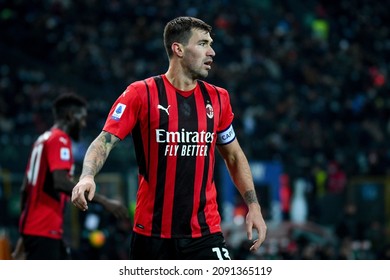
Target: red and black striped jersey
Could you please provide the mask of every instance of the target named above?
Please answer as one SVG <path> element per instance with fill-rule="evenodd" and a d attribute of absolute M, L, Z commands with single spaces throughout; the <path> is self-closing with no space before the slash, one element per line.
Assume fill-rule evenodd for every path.
<path fill-rule="evenodd" d="M 214 179 L 215 149 L 217 143 L 225 143 L 233 141 L 235 136 L 231 126 L 234 117 L 230 103 L 229 95 L 226 90 L 199 80 L 195 89 L 187 92 L 176 89 L 163 74 L 130 84 L 113 105 L 108 116 L 103 130 L 123 139 L 131 133 L 133 139 L 139 171 L 139 184 L 134 221 L 134 231 L 140 234 L 165 238 L 179 238 L 198 237 L 221 231 L 220 225 L 221 219 L 218 212 L 217 197 Z"/>
<path fill-rule="evenodd" d="M 42 134 L 34 143 L 26 170 L 26 177 L 27 181 L 26 188 L 27 196 L 26 203 L 22 212 L 19 223 L 20 232 L 23 234 L 41 236 L 56 239 L 62 238 L 63 230 L 63 217 L 65 205 L 68 198 L 66 194 L 59 192 L 54 189 L 53 170 L 68 170 L 71 174 L 73 165 L 72 143 L 68 135 L 60 129 L 53 128 Z"/>

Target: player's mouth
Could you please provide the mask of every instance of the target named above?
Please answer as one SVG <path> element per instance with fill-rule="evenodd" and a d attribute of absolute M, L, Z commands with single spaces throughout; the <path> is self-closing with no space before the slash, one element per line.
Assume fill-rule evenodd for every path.
<path fill-rule="evenodd" d="M 207 66 L 206 67 L 207 69 L 211 69 L 211 64 L 214 62 L 211 60 L 209 60 L 207 61 L 203 64 Z"/>

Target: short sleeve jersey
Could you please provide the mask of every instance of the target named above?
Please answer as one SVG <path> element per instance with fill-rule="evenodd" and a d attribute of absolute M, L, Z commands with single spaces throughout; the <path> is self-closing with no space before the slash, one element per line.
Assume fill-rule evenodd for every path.
<path fill-rule="evenodd" d="M 68 170 L 70 177 L 73 165 L 72 145 L 71 140 L 67 134 L 61 130 L 53 127 L 51 130 L 44 133 L 34 143 L 26 170 L 27 186 L 26 184 L 27 196 L 26 203 L 19 222 L 20 231 L 22 234 L 33 235 L 58 239 L 62 238 L 63 230 L 63 217 L 65 205 L 68 198 L 66 194 L 59 192 L 54 189 L 53 178 L 53 171 L 58 170 Z"/>
<path fill-rule="evenodd" d="M 108 116 L 103 130 L 108 132 L 122 139 L 131 134 L 134 144 L 139 170 L 139 182 L 134 223 L 134 231 L 140 234 L 164 238 L 185 238 L 198 237 L 221 231 L 214 177 L 215 148 L 217 144 L 227 144 L 236 139 L 232 127 L 233 115 L 228 92 L 224 89 L 199 80 L 194 90 L 186 92 L 176 89 L 163 74 L 130 84 L 113 105 Z"/>

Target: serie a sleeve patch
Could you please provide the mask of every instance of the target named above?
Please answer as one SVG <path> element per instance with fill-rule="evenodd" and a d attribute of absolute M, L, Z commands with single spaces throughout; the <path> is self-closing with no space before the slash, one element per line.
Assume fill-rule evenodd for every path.
<path fill-rule="evenodd" d="M 70 149 L 66 147 L 62 147 L 60 150 L 60 159 L 64 161 L 66 161 L 70 160 L 71 156 L 70 158 Z"/>
<path fill-rule="evenodd" d="M 126 105 L 121 103 L 118 103 L 113 113 L 112 114 L 111 118 L 117 121 L 119 121 L 123 114 L 126 108 Z"/>

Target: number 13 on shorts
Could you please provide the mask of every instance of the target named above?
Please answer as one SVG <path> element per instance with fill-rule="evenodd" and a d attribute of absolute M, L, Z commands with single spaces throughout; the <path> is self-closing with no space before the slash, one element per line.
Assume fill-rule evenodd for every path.
<path fill-rule="evenodd" d="M 228 250 L 226 248 L 215 247 L 211 249 L 213 250 L 212 251 L 217 255 L 218 260 L 231 260 L 231 258 L 230 258 Z"/>

